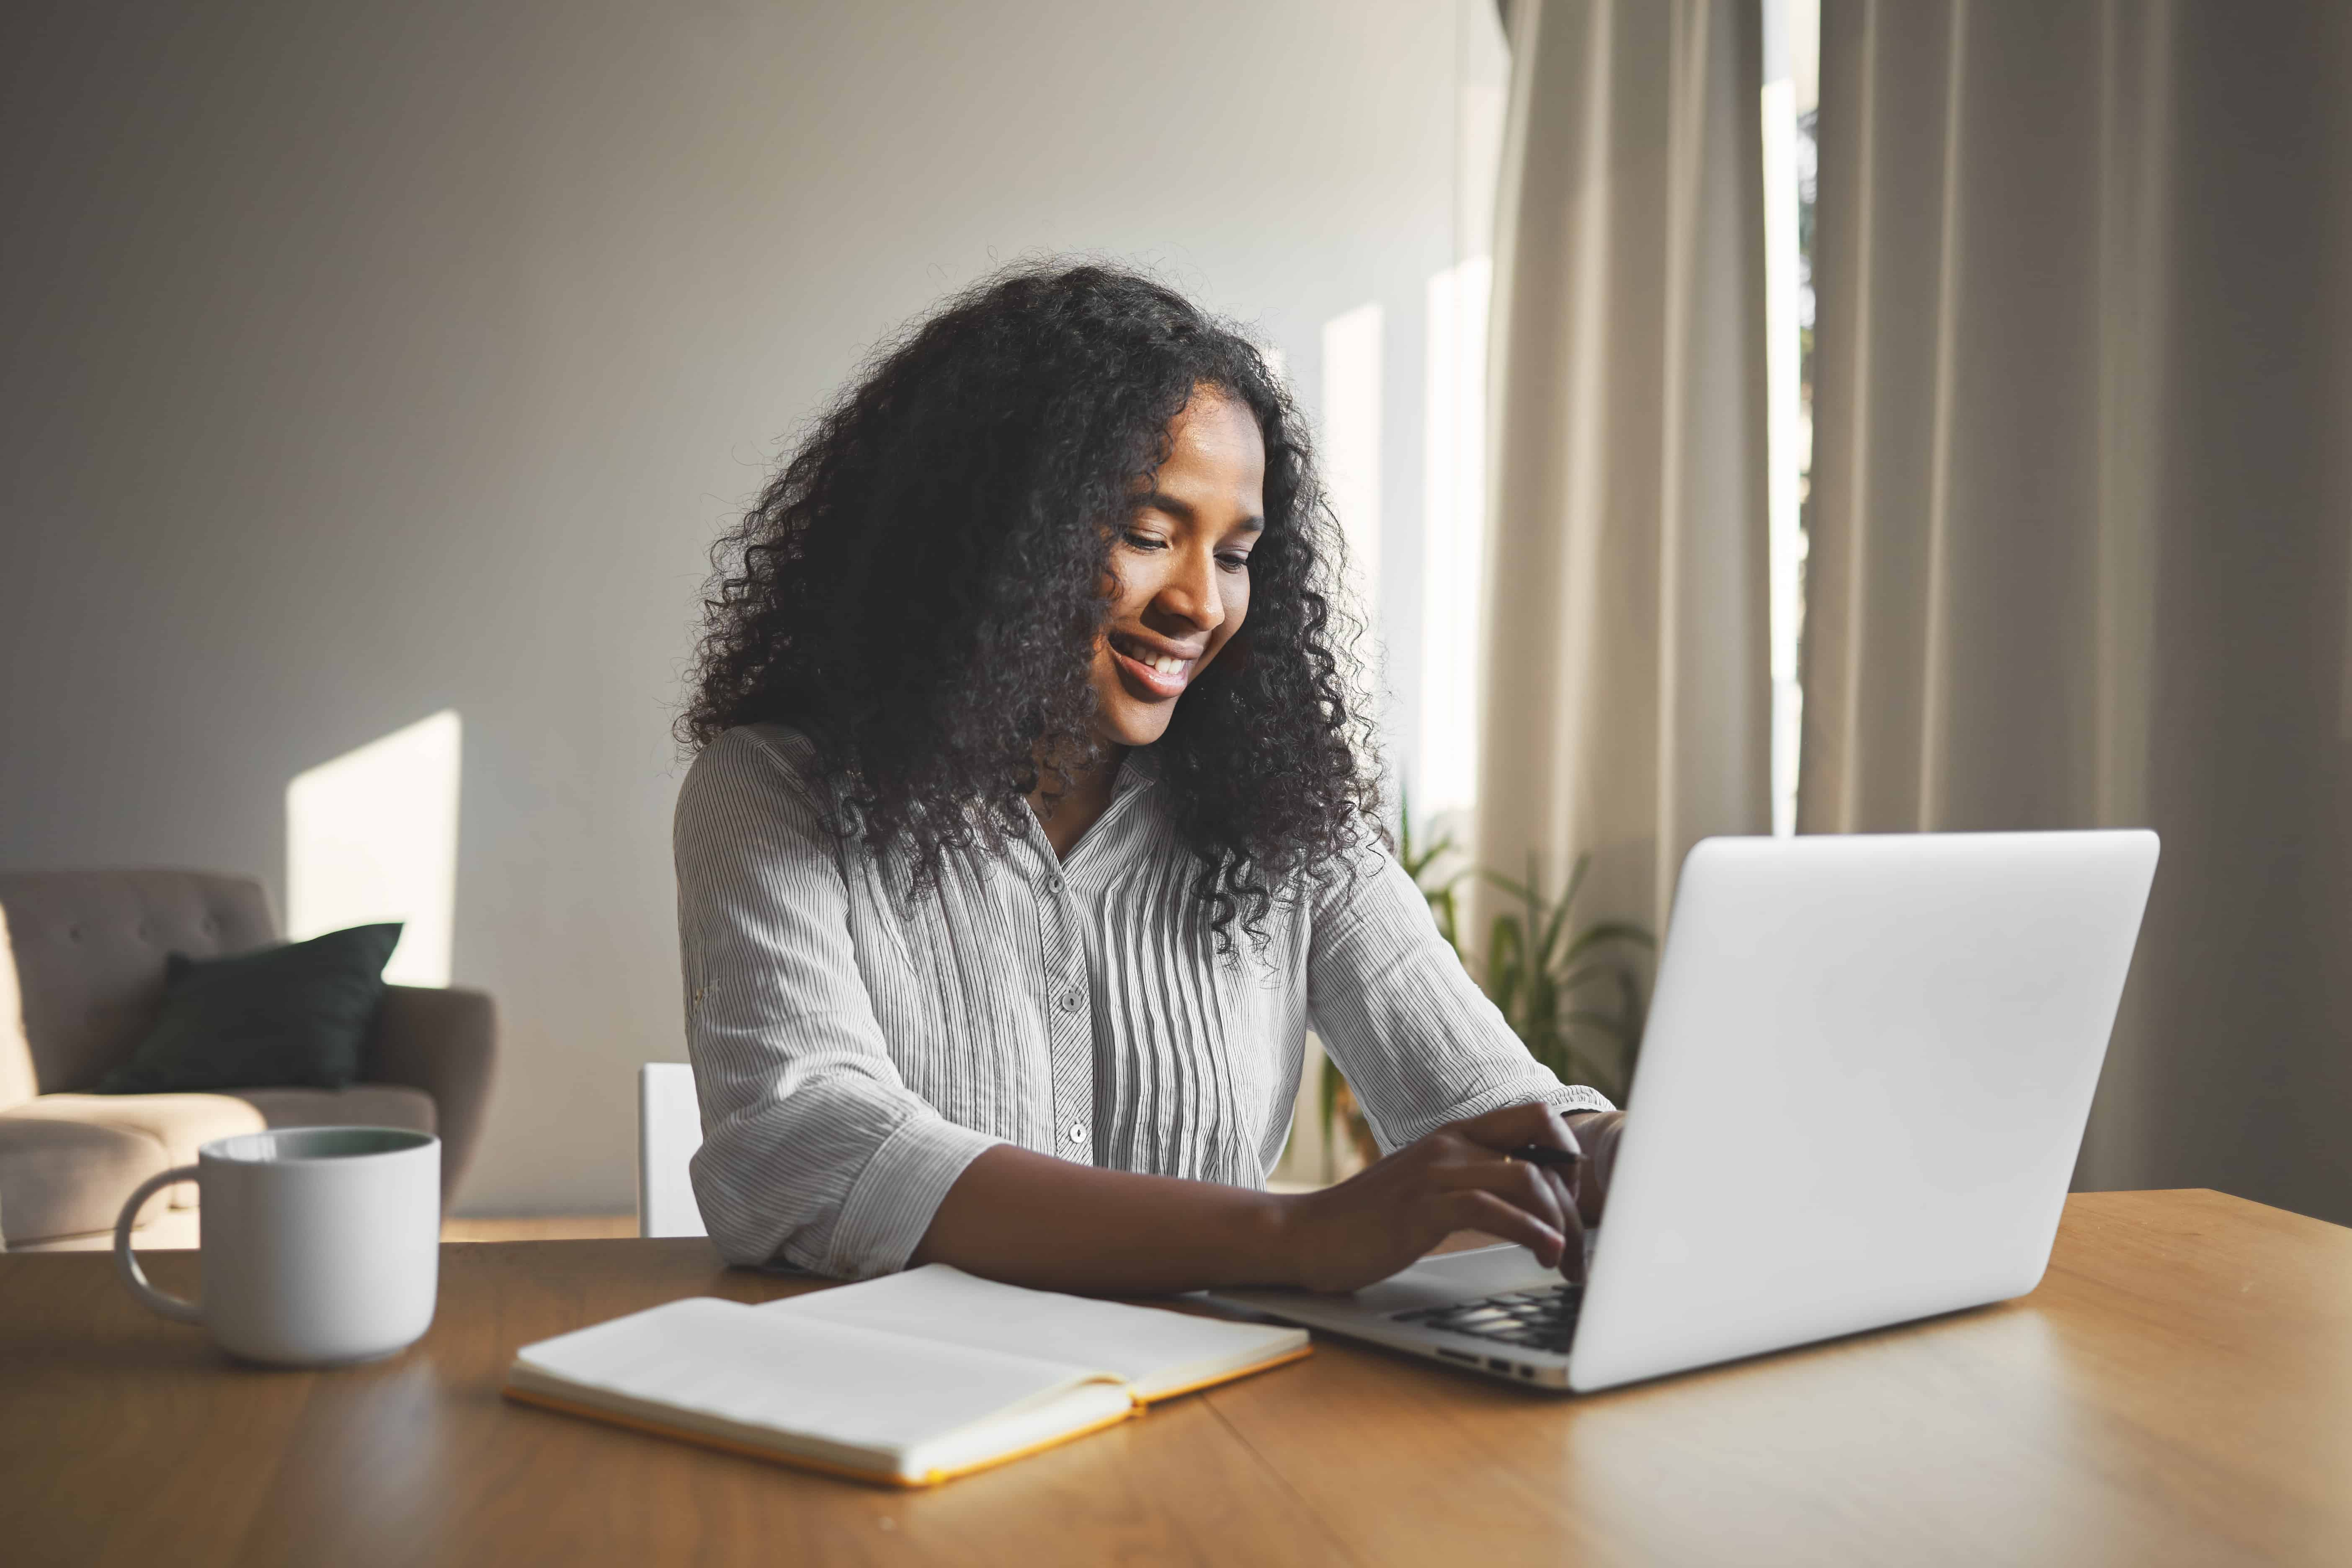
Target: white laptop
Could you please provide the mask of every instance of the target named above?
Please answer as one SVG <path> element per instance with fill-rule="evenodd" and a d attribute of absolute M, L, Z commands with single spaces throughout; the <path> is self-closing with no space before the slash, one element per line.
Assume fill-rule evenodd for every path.
<path fill-rule="evenodd" d="M 2158 858 L 2155 834 L 2115 832 L 1707 839 L 1685 862 L 1606 1212 L 1581 1293 L 1514 1246 L 1436 1257 L 1350 1296 L 1254 1289 L 1212 1292 L 1213 1300 L 1533 1386 L 1594 1390 L 2026 1294 L 2045 1270 Z"/>

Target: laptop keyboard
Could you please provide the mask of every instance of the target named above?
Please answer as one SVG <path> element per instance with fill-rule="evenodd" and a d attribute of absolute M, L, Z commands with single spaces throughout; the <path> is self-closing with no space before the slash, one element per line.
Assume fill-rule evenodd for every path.
<path fill-rule="evenodd" d="M 1491 1340 L 1522 1348 L 1567 1354 L 1581 1300 L 1581 1288 L 1564 1281 L 1558 1285 L 1505 1293 L 1486 1298 L 1394 1314 L 1391 1321 Z"/>

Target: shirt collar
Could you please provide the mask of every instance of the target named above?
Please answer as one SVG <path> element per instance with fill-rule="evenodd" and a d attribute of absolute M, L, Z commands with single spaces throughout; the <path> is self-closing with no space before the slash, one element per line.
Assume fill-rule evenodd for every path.
<path fill-rule="evenodd" d="M 1125 754 L 1114 791 L 1114 799 L 1159 782 L 1161 773 L 1156 747 L 1131 747 Z"/>

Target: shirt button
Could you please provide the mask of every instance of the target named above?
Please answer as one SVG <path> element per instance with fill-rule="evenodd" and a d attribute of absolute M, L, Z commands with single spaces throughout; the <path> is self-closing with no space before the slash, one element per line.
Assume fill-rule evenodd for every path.
<path fill-rule="evenodd" d="M 1063 993 L 1059 999 L 1059 1004 L 1066 1012 L 1076 1015 L 1080 1009 L 1083 1002 L 1082 994 L 1075 987 Z"/>
<path fill-rule="evenodd" d="M 1068 1142 L 1074 1145 L 1084 1144 L 1087 1140 L 1087 1130 L 1084 1125 L 1074 1123 L 1067 1130 L 1066 1135 Z"/>
<path fill-rule="evenodd" d="M 1044 887 L 1048 893 L 1057 895 L 1065 889 L 1066 882 L 1062 874 L 1050 874 L 1045 879 Z"/>

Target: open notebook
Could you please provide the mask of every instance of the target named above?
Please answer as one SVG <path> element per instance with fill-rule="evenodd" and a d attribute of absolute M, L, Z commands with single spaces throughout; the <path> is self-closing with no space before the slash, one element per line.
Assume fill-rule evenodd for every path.
<path fill-rule="evenodd" d="M 938 1266 L 754 1307 L 712 1298 L 689 1298 L 522 1348 L 507 1376 L 508 1397 L 853 1478 L 898 1486 L 928 1486 L 1099 1429 L 1138 1413 L 1146 1404 L 1277 1365 L 1308 1353 L 1304 1331 L 1221 1321 L 1001 1285 Z"/>

